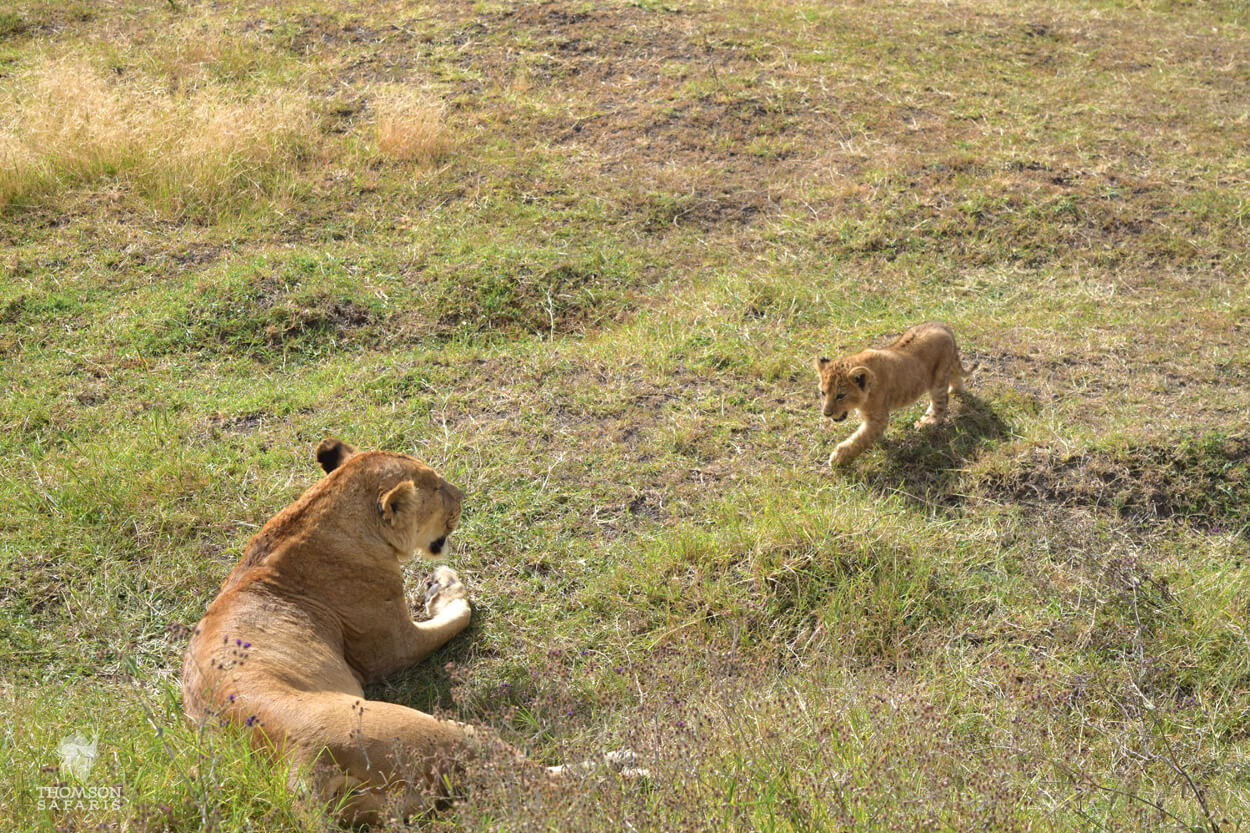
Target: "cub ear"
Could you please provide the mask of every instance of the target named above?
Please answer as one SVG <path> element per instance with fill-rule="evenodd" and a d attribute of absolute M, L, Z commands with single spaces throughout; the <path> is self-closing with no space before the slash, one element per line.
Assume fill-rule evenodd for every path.
<path fill-rule="evenodd" d="M 866 367 L 861 366 L 853 368 L 850 372 L 849 375 L 853 383 L 857 385 L 862 391 L 866 391 L 868 387 L 872 382 L 874 377 L 872 371 Z"/>
<path fill-rule="evenodd" d="M 381 517 L 384 522 L 393 526 L 396 524 L 396 518 L 402 514 L 406 514 L 415 507 L 418 501 L 417 492 L 414 483 L 410 480 L 403 480 L 391 489 L 381 494 L 378 503 L 378 510 Z"/>
<path fill-rule="evenodd" d="M 356 448 L 335 438 L 325 438 L 317 446 L 315 454 L 318 462 L 327 474 L 331 473 L 357 452 Z"/>
<path fill-rule="evenodd" d="M 824 369 L 830 362 L 829 358 L 823 357 L 813 359 L 813 366 L 819 371 Z"/>

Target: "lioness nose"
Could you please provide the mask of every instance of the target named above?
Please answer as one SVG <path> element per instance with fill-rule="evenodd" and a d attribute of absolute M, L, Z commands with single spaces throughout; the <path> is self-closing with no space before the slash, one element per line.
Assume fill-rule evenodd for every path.
<path fill-rule="evenodd" d="M 436 555 L 440 553 L 446 541 L 446 536 L 443 536 L 432 542 L 429 547 L 431 553 Z"/>

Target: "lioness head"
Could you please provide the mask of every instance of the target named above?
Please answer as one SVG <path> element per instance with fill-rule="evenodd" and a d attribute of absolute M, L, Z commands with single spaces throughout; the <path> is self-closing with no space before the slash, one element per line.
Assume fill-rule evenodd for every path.
<path fill-rule="evenodd" d="M 862 365 L 851 367 L 844 361 L 832 361 L 827 358 L 821 357 L 813 361 L 820 377 L 819 393 L 822 399 L 822 414 L 836 421 L 843 421 L 851 409 L 859 408 L 867 399 L 874 380 L 872 372 Z"/>
<path fill-rule="evenodd" d="M 445 549 L 447 537 L 454 529 L 460 520 L 462 492 L 421 461 L 406 454 L 382 451 L 360 452 L 348 444 L 333 438 L 321 441 L 316 451 L 317 460 L 328 475 L 341 479 L 343 499 L 351 502 L 344 509 L 360 518 L 349 518 L 354 523 L 375 525 L 382 538 L 393 547 L 397 558 L 403 562 L 416 555 L 431 559 L 439 557 Z"/>

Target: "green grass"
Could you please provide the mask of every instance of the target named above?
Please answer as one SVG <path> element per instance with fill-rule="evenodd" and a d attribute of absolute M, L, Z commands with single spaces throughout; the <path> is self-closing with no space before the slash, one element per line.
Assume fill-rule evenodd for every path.
<path fill-rule="evenodd" d="M 466 491 L 451 561 L 472 589 L 474 625 L 431 660 L 372 688 L 371 695 L 488 726 L 546 764 L 632 747 L 654 775 L 645 785 L 598 774 L 565 791 L 487 768 L 470 772 L 462 801 L 411 826 L 436 830 L 1250 830 L 1250 557 L 1247 157 L 1244 125 L 1250 24 L 1241 3 L 1120 2 L 855 4 L 695 2 L 352 4 L 327 0 L 290 5 L 121 2 L 107 8 L 31 0 L 0 17 L 0 442 L 8 466 L 0 482 L 0 805 L 17 830 L 332 830 L 324 810 L 231 731 L 193 729 L 177 708 L 185 637 L 256 529 L 317 478 L 311 450 L 324 435 L 417 454 Z M 821 423 L 811 358 L 859 351 L 927 318 L 950 322 L 975 372 L 947 427 L 915 431 L 921 403 L 896 416 L 885 440 L 842 473 L 823 463 L 852 425 Z M 99 757 L 85 785 L 121 789 L 120 806 L 40 809 L 43 792 L 78 783 L 58 768 L 58 744 L 75 733 L 98 739 Z"/>

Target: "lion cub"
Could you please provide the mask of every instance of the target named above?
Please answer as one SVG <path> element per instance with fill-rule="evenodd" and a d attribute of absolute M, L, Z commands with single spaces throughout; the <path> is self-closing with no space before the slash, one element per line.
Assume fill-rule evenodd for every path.
<path fill-rule="evenodd" d="M 930 322 L 912 327 L 884 350 L 869 349 L 836 361 L 821 357 L 813 362 L 820 375 L 823 416 L 842 421 L 851 409 L 859 410 L 863 422 L 855 433 L 836 447 L 829 459 L 829 465 L 846 465 L 882 437 L 887 426 L 890 411 L 910 405 L 927 392 L 932 402 L 916 428 L 938 423 L 946 417 L 949 393 L 963 393 L 964 370 L 952 330 L 944 323 Z"/>

